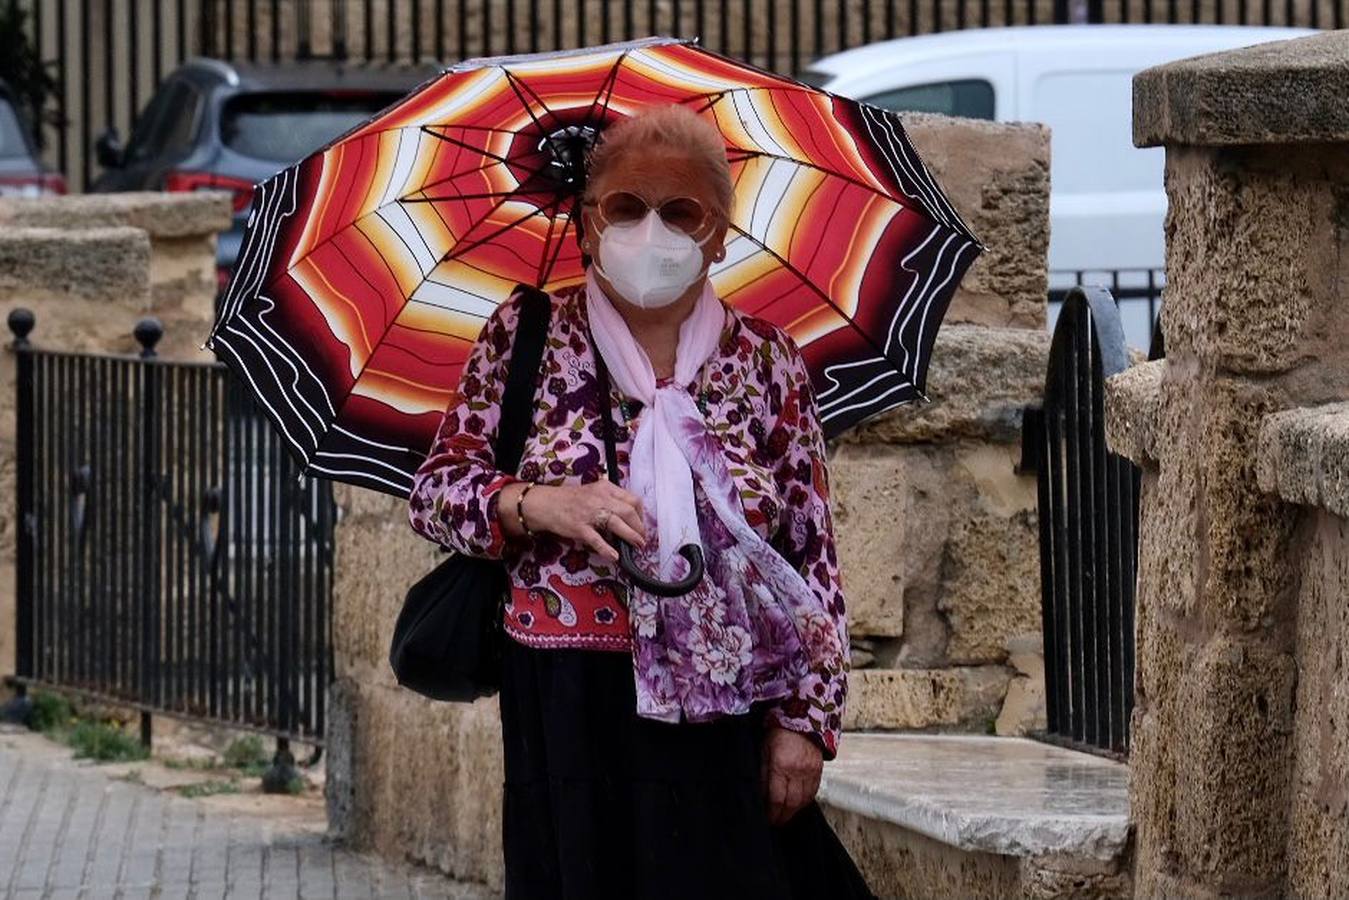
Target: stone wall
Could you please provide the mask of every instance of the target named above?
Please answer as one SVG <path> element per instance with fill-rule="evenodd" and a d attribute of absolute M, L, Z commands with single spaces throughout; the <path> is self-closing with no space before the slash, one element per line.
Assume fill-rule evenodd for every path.
<path fill-rule="evenodd" d="M 852 727 L 881 728 L 963 727 L 986 730 L 1000 713 L 1014 670 L 1008 666 L 1010 636 L 1039 632 L 1038 543 L 1035 476 L 1018 474 L 1020 409 L 1041 396 L 1049 341 L 1044 331 L 950 325 L 940 332 L 929 377 L 933 402 L 929 406 L 899 410 L 846 435 L 830 457 L 835 522 L 856 665 L 847 716 Z M 1019 732 L 1036 722 L 1004 723 L 1004 731 Z"/>
<path fill-rule="evenodd" d="M 29 305 L 38 315 L 37 339 L 48 346 L 116 352 L 138 352 L 130 331 L 136 319 L 152 314 L 164 324 L 166 334 L 157 349 L 164 358 L 210 360 L 214 355 L 200 349 L 213 318 L 216 291 L 216 234 L 232 226 L 230 194 L 221 192 L 169 193 L 137 193 L 78 195 L 56 198 L 0 198 L 0 253 L 8 246 L 13 254 L 0 268 L 0 291 L 7 306 Z M 141 237 L 124 234 L 122 240 L 143 241 L 146 249 L 125 250 L 108 241 L 109 235 L 87 234 L 90 229 L 121 229 L 133 231 Z M 102 319 L 102 328 L 94 330 L 79 318 Z M 62 238 L 84 242 L 82 246 L 63 246 Z M 74 306 L 52 307 L 72 300 Z"/>
<path fill-rule="evenodd" d="M 1301 508 L 1346 484 L 1336 468 L 1338 449 L 1304 418 L 1280 411 L 1349 399 L 1349 346 L 1343 309 L 1349 277 L 1349 132 L 1342 99 L 1349 88 L 1349 32 L 1337 32 L 1151 68 L 1135 78 L 1134 138 L 1142 145 L 1165 144 L 1168 197 L 1167 299 L 1162 314 L 1168 357 L 1111 379 L 1107 404 L 1111 445 L 1144 466 L 1137 613 L 1137 672 L 1131 755 L 1131 801 L 1137 832 L 1135 880 L 1141 896 L 1338 896 L 1349 878 L 1349 844 L 1344 826 L 1346 678 L 1339 652 L 1343 640 L 1344 514 Z"/>
<path fill-rule="evenodd" d="M 1286 855 L 1287 893 L 1299 896 L 1349 896 L 1349 663 L 1349 613 L 1343 600 L 1349 595 L 1349 404 L 1333 404 L 1268 416 L 1261 426 L 1257 458 L 1259 487 L 1291 503 L 1300 504 L 1297 529 L 1295 660 L 1296 668 Z"/>
<path fill-rule="evenodd" d="M 140 349 L 132 334 L 136 321 L 150 314 L 159 317 L 167 329 L 156 350 L 167 359 L 208 360 L 213 356 L 200 348 L 214 315 L 216 233 L 230 225 L 228 194 L 123 194 L 32 199 L 0 198 L 0 316 L 22 306 L 36 313 L 36 326 L 29 339 L 38 347 L 85 352 L 134 353 Z M 0 503 L 0 678 L 14 671 L 14 525 L 13 502 Z M 14 356 L 0 351 L 0 497 L 14 497 Z"/>
<path fill-rule="evenodd" d="M 1038 545 L 1035 477 L 1018 473 L 1021 409 L 1042 397 L 1049 341 L 1044 329 L 1048 232 L 1048 130 L 1038 125 L 1010 126 L 932 116 L 908 116 L 905 123 L 920 153 L 967 222 L 989 248 L 966 275 L 939 334 L 929 375 L 931 404 L 899 409 L 841 437 L 830 458 L 835 520 L 856 665 L 845 722 L 848 727 L 878 729 L 955 728 L 1017 734 L 1043 725 L 1043 675 L 1039 670 Z M 1022 650 L 1012 657 L 1008 642 Z"/>
<path fill-rule="evenodd" d="M 1039 629 L 1034 478 L 1017 474 L 1020 407 L 1039 397 L 1049 342 L 1043 328 L 1048 191 L 1048 134 L 1043 128 L 926 118 L 913 129 L 918 148 L 952 191 L 958 209 L 993 249 L 969 276 L 957 302 L 957 322 L 942 330 L 929 376 L 932 404 L 891 413 L 832 448 L 830 463 L 845 590 L 850 598 L 856 662 L 847 727 L 991 729 L 1015 680 L 1023 701 L 1033 670 L 1033 645 L 1009 659 L 1009 636 Z M 386 650 L 405 588 L 435 564 L 437 551 L 410 531 L 402 502 L 339 485 L 335 638 L 337 679 L 331 696 L 328 769 L 331 828 L 354 844 L 427 862 L 461 879 L 499 888 L 499 720 L 492 699 L 469 706 L 431 703 L 397 687 L 388 668 Z M 1010 732 L 1037 720 L 1033 702 L 1003 719 Z"/>

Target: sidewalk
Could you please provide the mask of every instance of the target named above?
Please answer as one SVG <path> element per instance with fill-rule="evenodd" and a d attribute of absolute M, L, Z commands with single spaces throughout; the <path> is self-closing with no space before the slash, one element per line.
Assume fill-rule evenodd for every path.
<path fill-rule="evenodd" d="M 326 839 L 322 802 L 253 795 L 189 798 L 110 774 L 108 768 L 73 759 L 69 750 L 41 736 L 0 726 L 0 898 L 419 898 L 480 899 L 482 889 L 457 884 L 430 870 L 397 865 L 343 849 Z"/>

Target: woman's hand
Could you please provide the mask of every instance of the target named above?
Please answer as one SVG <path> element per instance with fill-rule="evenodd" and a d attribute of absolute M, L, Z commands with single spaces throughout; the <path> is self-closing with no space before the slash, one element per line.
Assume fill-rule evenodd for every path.
<path fill-rule="evenodd" d="M 813 800 L 819 788 L 823 764 L 822 752 L 815 742 L 802 734 L 768 722 L 762 745 L 761 777 L 771 825 L 780 826 Z"/>
<path fill-rule="evenodd" d="M 525 497 L 522 505 L 525 520 L 533 532 L 546 531 L 587 546 L 610 561 L 618 561 L 619 553 L 605 538 L 598 525 L 603 522 L 604 530 L 638 547 L 646 543 L 640 498 L 606 479 L 582 485 L 535 485 Z M 512 484 L 502 489 L 499 506 L 503 529 L 517 537 L 524 533 L 516 514 L 516 501 L 525 484 Z"/>

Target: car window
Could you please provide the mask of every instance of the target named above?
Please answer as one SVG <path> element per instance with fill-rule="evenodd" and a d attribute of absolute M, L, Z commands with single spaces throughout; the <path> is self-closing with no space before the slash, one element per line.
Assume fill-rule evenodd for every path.
<path fill-rule="evenodd" d="M 1161 189 L 1163 184 L 1164 152 L 1159 148 L 1142 149 L 1134 147 L 1132 139 L 1132 78 L 1134 70 L 1101 72 L 1062 72 L 1043 75 L 1035 83 L 1031 118 L 1049 125 L 1051 130 L 1051 183 L 1056 191 L 1078 192 Z"/>
<path fill-rule="evenodd" d="M 29 157 L 29 148 L 18 115 L 7 99 L 0 98 L 0 158 Z"/>
<path fill-rule="evenodd" d="M 280 162 L 293 162 L 320 148 L 350 129 L 361 124 L 398 99 L 402 95 L 380 92 L 360 93 L 291 92 L 242 94 L 229 100 L 223 112 L 221 127 L 222 141 L 233 150 L 251 157 Z"/>
<path fill-rule="evenodd" d="M 994 89 L 991 83 L 982 79 L 964 79 L 910 86 L 880 93 L 861 98 L 864 102 L 896 112 L 928 112 L 954 116 L 992 120 L 995 114 L 995 100 Z"/>
<path fill-rule="evenodd" d="M 200 95 L 190 84 L 174 80 L 160 90 L 138 119 L 126 152 L 127 162 L 136 162 L 181 152 L 189 148 L 195 137 L 200 116 Z"/>
<path fill-rule="evenodd" d="M 201 98 L 199 92 L 188 84 L 180 82 L 174 85 L 169 97 L 168 110 L 161 124 L 159 138 L 160 144 L 158 152 L 168 154 L 181 152 L 190 148 L 196 136 L 200 117 Z"/>
<path fill-rule="evenodd" d="M 811 86 L 824 88 L 833 78 L 831 74 L 817 70 L 807 69 L 800 72 L 795 76 L 797 80 Z"/>

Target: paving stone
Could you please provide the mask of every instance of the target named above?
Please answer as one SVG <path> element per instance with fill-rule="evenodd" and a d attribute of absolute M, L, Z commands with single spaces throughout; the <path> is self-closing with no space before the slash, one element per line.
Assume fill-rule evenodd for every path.
<path fill-rule="evenodd" d="M 335 845 L 313 822 L 227 808 L 112 777 L 97 766 L 73 760 L 69 751 L 37 735 L 0 733 L 0 898 L 177 898 L 270 900 L 358 898 L 451 898 L 471 900 L 489 896 L 478 887 L 457 884 L 428 869 L 394 864 Z"/>

